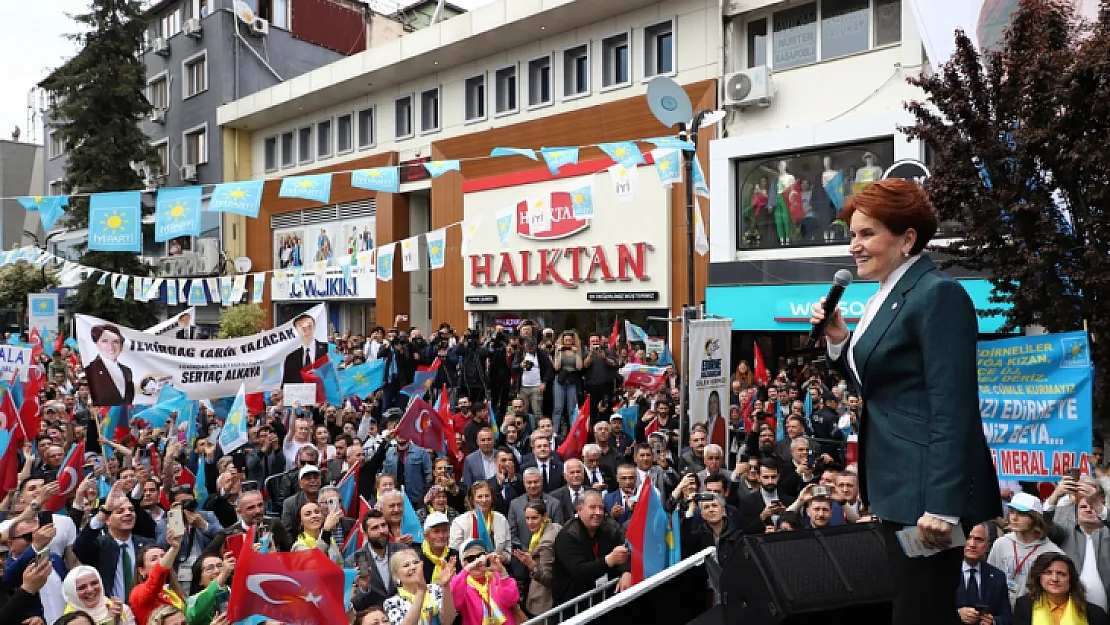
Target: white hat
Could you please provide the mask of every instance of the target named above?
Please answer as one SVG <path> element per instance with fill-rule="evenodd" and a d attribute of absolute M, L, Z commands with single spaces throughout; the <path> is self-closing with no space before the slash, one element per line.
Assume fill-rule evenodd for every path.
<path fill-rule="evenodd" d="M 423 528 L 425 532 L 439 525 L 450 524 L 450 521 L 446 514 L 439 512 L 433 512 L 427 516 Z"/>
<path fill-rule="evenodd" d="M 1039 514 L 1043 514 L 1043 505 L 1040 499 L 1035 496 L 1025 492 L 1021 492 L 1014 495 L 1008 505 L 1012 509 L 1021 512 L 1035 512 Z"/>
<path fill-rule="evenodd" d="M 320 476 L 321 472 L 317 466 L 309 464 L 311 465 L 306 465 L 301 468 L 298 475 L 298 479 L 302 479 L 308 475 L 314 473 Z"/>

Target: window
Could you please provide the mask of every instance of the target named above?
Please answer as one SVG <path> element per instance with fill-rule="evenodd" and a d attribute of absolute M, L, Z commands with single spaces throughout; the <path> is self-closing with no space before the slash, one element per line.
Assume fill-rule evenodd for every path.
<path fill-rule="evenodd" d="M 174 9 L 162 16 L 159 20 L 159 36 L 168 39 L 177 34 L 180 30 L 180 15 L 176 7 Z"/>
<path fill-rule="evenodd" d="M 167 109 L 169 106 L 169 82 L 166 74 L 162 74 L 148 82 L 148 99 L 151 105 L 155 109 Z"/>
<path fill-rule="evenodd" d="M 337 117 L 336 122 L 336 135 L 337 153 L 341 154 L 352 151 L 353 147 L 353 119 L 351 113 Z"/>
<path fill-rule="evenodd" d="M 817 58 L 817 4 L 812 3 L 773 14 L 772 56 L 774 69 L 780 70 L 815 62 Z"/>
<path fill-rule="evenodd" d="M 332 140 L 332 120 L 326 120 L 318 123 L 316 128 L 317 138 L 317 158 L 326 158 L 331 156 L 333 151 Z"/>
<path fill-rule="evenodd" d="M 585 95 L 590 91 L 589 81 L 590 67 L 587 43 L 567 49 L 563 53 L 563 97 L 571 97 Z"/>
<path fill-rule="evenodd" d="M 767 34 L 767 19 L 760 19 L 747 23 L 747 68 L 767 65 L 767 47 L 768 43 Z"/>
<path fill-rule="evenodd" d="M 158 158 L 157 164 L 159 168 L 158 173 L 160 175 L 166 175 L 169 170 L 170 165 L 169 150 L 169 143 L 167 138 L 153 145 Z"/>
<path fill-rule="evenodd" d="M 551 56 L 545 56 L 528 61 L 528 106 L 533 107 L 540 106 L 552 103 L 552 61 Z"/>
<path fill-rule="evenodd" d="M 48 184 L 48 194 L 52 196 L 64 195 L 64 182 L 60 179 L 55 179 Z M 80 257 L 75 257 L 70 260 L 78 261 Z"/>
<path fill-rule="evenodd" d="M 672 74 L 675 70 L 674 59 L 674 52 L 673 19 L 644 28 L 644 78 L 660 75 Z"/>
<path fill-rule="evenodd" d="M 313 161 L 313 130 L 312 126 L 306 126 L 298 129 L 298 141 L 297 162 L 301 164 L 307 163 Z"/>
<path fill-rule="evenodd" d="M 207 90 L 208 86 L 208 81 L 206 57 L 206 51 L 183 61 L 184 87 L 183 99 L 185 99 Z"/>
<path fill-rule="evenodd" d="M 518 109 L 518 100 L 517 67 L 513 65 L 499 69 L 495 73 L 495 114 L 502 114 L 515 113 Z"/>
<path fill-rule="evenodd" d="M 52 159 L 60 156 L 64 154 L 66 150 L 65 142 L 58 131 L 51 131 L 49 134 L 49 153 L 48 157 Z"/>
<path fill-rule="evenodd" d="M 629 48 L 630 34 L 626 32 L 611 36 L 602 40 L 602 87 L 607 88 L 630 84 L 630 67 Z"/>
<path fill-rule="evenodd" d="M 195 165 L 207 163 L 208 151 L 206 132 L 206 126 L 197 128 L 185 131 L 183 144 L 184 150 L 184 158 L 183 160 L 185 165 Z"/>
<path fill-rule="evenodd" d="M 821 7 L 821 59 L 829 59 L 869 50 L 870 33 L 869 24 L 870 20 L 869 9 L 870 0 L 824 0 Z"/>
<path fill-rule="evenodd" d="M 366 149 L 374 146 L 375 142 L 375 110 L 373 107 L 358 111 L 357 115 L 358 129 L 358 145 L 359 149 Z"/>
<path fill-rule="evenodd" d="M 738 161 L 736 178 L 739 186 L 738 249 L 755 249 L 835 244 L 845 245 L 848 241 L 847 225 L 837 217 L 846 199 L 862 191 L 881 178 L 884 171 L 894 161 L 894 141 L 890 138 L 845 146 L 827 147 L 782 156 L 764 157 Z M 792 219 L 779 220 L 784 210 L 801 218 L 797 223 Z M 784 205 L 779 199 L 785 196 L 792 199 Z"/>
<path fill-rule="evenodd" d="M 281 134 L 281 166 L 286 168 L 291 167 L 295 164 L 295 144 L 293 131 L 289 131 Z"/>
<path fill-rule="evenodd" d="M 395 100 L 395 139 L 405 139 L 413 137 L 413 95 L 407 95 Z"/>
<path fill-rule="evenodd" d="M 440 130 L 440 110 L 439 101 L 440 91 L 438 86 L 436 88 L 424 91 L 420 95 L 420 109 L 421 123 L 420 127 L 422 133 L 434 132 Z"/>
<path fill-rule="evenodd" d="M 277 170 L 279 157 L 278 150 L 278 139 L 276 136 L 268 137 L 264 140 L 264 163 L 266 172 L 271 172 Z"/>
<path fill-rule="evenodd" d="M 190 19 L 195 17 L 202 18 L 207 16 L 209 12 L 209 0 L 187 0 L 183 3 L 184 19 Z"/>
<path fill-rule="evenodd" d="M 465 121 L 480 121 L 486 119 L 486 101 L 485 74 L 480 74 L 469 78 L 464 81 L 464 92 L 465 96 L 464 111 L 464 117 Z"/>
<path fill-rule="evenodd" d="M 874 0 L 874 14 L 873 18 L 874 30 L 874 46 L 883 46 L 901 42 L 902 0 Z"/>

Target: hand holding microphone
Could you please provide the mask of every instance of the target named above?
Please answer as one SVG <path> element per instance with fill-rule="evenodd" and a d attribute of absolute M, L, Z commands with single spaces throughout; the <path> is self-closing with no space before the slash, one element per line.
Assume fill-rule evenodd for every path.
<path fill-rule="evenodd" d="M 833 285 L 830 289 L 829 294 L 812 307 L 810 322 L 813 326 L 809 338 L 809 345 L 814 347 L 821 336 L 825 336 L 830 344 L 838 344 L 848 338 L 849 331 L 838 306 L 841 297 L 852 279 L 851 272 L 842 269 L 835 274 Z"/>

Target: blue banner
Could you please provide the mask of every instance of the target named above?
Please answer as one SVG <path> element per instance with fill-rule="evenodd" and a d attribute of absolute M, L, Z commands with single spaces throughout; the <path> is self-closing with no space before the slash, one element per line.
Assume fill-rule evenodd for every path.
<path fill-rule="evenodd" d="M 96 193 L 91 195 L 89 209 L 88 249 L 96 251 L 142 252 L 141 211 L 141 191 L 128 191 L 111 193 Z"/>
<path fill-rule="evenodd" d="M 392 193 L 399 193 L 399 173 L 397 167 L 384 167 L 358 170 L 351 173 L 351 186 L 364 189 Z"/>
<path fill-rule="evenodd" d="M 329 203 L 332 174 L 326 174 L 318 174 L 288 177 L 283 179 L 279 191 L 279 197 L 286 198 L 297 198 L 315 201 L 322 203 Z"/>
<path fill-rule="evenodd" d="M 198 186 L 159 189 L 156 200 L 155 221 L 155 242 L 165 242 L 181 236 L 199 236 L 201 231 L 201 217 L 202 187 Z"/>
<path fill-rule="evenodd" d="M 224 183 L 216 185 L 209 200 L 208 210 L 214 212 L 227 212 L 257 218 L 259 213 L 264 186 L 264 181 L 260 180 Z"/>
<path fill-rule="evenodd" d="M 1050 481 L 1059 479 L 1074 467 L 1080 469 L 1082 475 L 1090 475 L 1089 455 L 1092 448 L 1092 367 L 1086 332 L 1079 332 L 1018 337 L 978 343 L 979 402 L 984 431 L 1000 479 Z"/>

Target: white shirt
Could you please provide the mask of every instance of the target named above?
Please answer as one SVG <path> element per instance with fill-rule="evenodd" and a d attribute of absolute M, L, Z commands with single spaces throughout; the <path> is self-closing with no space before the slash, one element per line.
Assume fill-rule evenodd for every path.
<path fill-rule="evenodd" d="M 1108 599 L 1105 588 L 1104 582 L 1099 574 L 1097 557 L 1093 537 L 1085 532 L 1085 548 L 1084 563 L 1079 578 L 1086 590 L 1087 600 L 1105 610 L 1107 609 Z"/>
<path fill-rule="evenodd" d="M 283 442 L 283 451 L 286 461 L 286 468 L 297 467 L 297 457 L 301 449 L 305 447 L 314 447 L 313 443 L 309 442 L 299 442 L 293 439 L 289 439 Z"/>
<path fill-rule="evenodd" d="M 492 453 L 488 456 L 478 451 L 483 464 L 485 479 L 489 479 L 495 477 L 497 473 L 497 467 L 495 459 L 495 454 Z"/>
<path fill-rule="evenodd" d="M 374 564 L 378 571 L 380 576 L 383 581 L 384 585 L 388 590 L 392 585 L 391 573 L 389 565 L 389 557 L 383 557 L 380 558 L 375 550 L 371 548 L 370 553 Z"/>
<path fill-rule="evenodd" d="M 846 340 L 836 344 L 828 343 L 827 352 L 830 359 L 834 361 L 838 359 L 846 346 L 854 347 L 858 342 L 857 338 L 863 335 L 879 310 L 883 308 L 898 282 L 913 265 L 920 260 L 921 254 L 910 257 L 892 272 L 880 286 L 879 291 L 869 299 L 862 316 L 855 329 Z M 862 381 L 855 359 L 854 349 L 850 349 L 847 353 L 847 363 L 855 378 Z M 958 524 L 960 518 L 955 516 L 937 515 L 926 512 L 932 516 L 948 522 L 953 525 Z"/>
<path fill-rule="evenodd" d="M 521 380 L 521 386 L 528 388 L 538 387 L 541 383 L 540 368 L 537 354 L 523 353 L 523 361 L 529 361 L 533 364 L 530 369 L 522 369 Z"/>
<path fill-rule="evenodd" d="M 104 358 L 100 359 L 104 364 L 106 369 L 118 390 L 121 397 L 126 393 L 126 381 L 118 362 Z"/>

